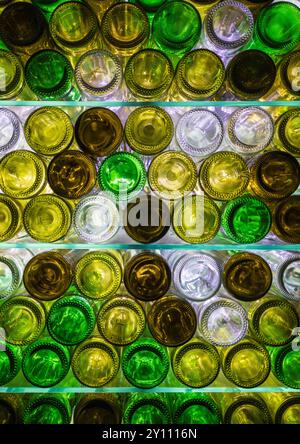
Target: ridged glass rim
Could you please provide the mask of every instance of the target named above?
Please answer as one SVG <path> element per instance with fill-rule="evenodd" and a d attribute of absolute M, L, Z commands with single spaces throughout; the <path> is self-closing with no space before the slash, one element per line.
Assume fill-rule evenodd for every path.
<path fill-rule="evenodd" d="M 280 80 L 289 93 L 293 95 L 293 96 L 300 97 L 300 90 L 297 91 L 292 89 L 289 81 L 287 77 L 287 70 L 289 66 L 289 64 L 291 60 L 296 54 L 300 54 L 300 49 L 297 50 L 297 49 L 292 52 L 285 55 L 285 56 L 280 63 L 278 68 L 280 76 Z"/>
<path fill-rule="evenodd" d="M 166 420 L 170 423 L 171 419 L 171 414 L 167 405 L 163 400 L 158 398 L 154 396 L 149 395 L 146 397 L 140 397 L 135 400 L 134 404 L 130 403 L 125 407 L 123 414 L 123 420 L 124 424 L 131 424 L 131 418 L 139 408 L 144 407 L 151 404 L 162 413 Z M 162 424 L 164 419 L 162 416 Z"/>
<path fill-rule="evenodd" d="M 272 419 L 268 408 L 264 400 L 261 398 L 250 396 L 246 393 L 242 393 L 243 398 L 233 398 L 231 403 L 227 408 L 224 414 L 223 418 L 224 424 L 231 424 L 231 420 L 232 416 L 237 408 L 246 404 L 253 406 L 262 411 L 269 424 L 273 423 L 272 422 Z"/>
<path fill-rule="evenodd" d="M 122 370 L 125 377 L 129 383 L 136 387 L 146 389 L 153 388 L 161 384 L 167 376 L 169 371 L 169 358 L 168 353 L 165 347 L 161 345 L 155 340 L 151 338 L 143 338 L 127 346 L 124 350 L 122 357 Z M 160 372 L 159 376 L 154 383 L 150 384 L 145 381 L 141 384 L 138 384 L 135 379 L 127 370 L 126 365 L 129 360 L 137 353 L 146 349 L 146 350 L 154 353 L 160 360 L 160 364 L 163 368 L 156 369 Z"/>
<path fill-rule="evenodd" d="M 0 89 L 0 99 L 1 99 L 7 95 L 7 91 L 12 91 L 19 86 L 19 90 L 13 94 L 13 96 L 8 95 L 7 99 L 5 100 L 8 100 L 15 97 L 21 92 L 25 85 L 25 81 L 23 81 L 20 85 L 20 82 L 24 76 L 24 69 L 18 57 L 14 53 L 9 51 L 10 50 L 1 49 L 0 47 L 0 56 L 4 55 L 11 61 L 14 66 L 15 64 L 15 73 L 14 77 L 10 83 L 11 84 L 7 85 L 5 90 L 3 93 Z"/>
<path fill-rule="evenodd" d="M 71 367 L 76 378 L 80 382 L 84 385 L 90 387 L 101 387 L 109 382 L 117 375 L 120 365 L 119 357 L 117 352 L 114 347 L 106 342 L 100 338 L 93 337 L 81 343 L 77 346 L 72 357 L 71 362 Z M 92 385 L 83 380 L 85 379 L 80 377 L 79 372 L 78 363 L 78 359 L 81 353 L 91 348 L 98 349 L 102 349 L 111 359 L 113 363 L 113 367 L 111 369 L 111 374 L 107 380 L 103 383 L 95 385 Z"/>
<path fill-rule="evenodd" d="M 180 400 L 181 404 L 175 409 L 173 418 L 175 425 L 178 420 L 181 414 L 183 414 L 185 410 L 194 405 L 203 406 L 207 408 L 210 412 L 210 413 L 214 415 L 219 423 L 221 422 L 222 418 L 221 413 L 217 405 L 212 398 L 210 398 L 206 395 L 199 393 L 197 397 L 192 397 L 189 399 L 185 399 Z"/>
<path fill-rule="evenodd" d="M 0 345 L 5 347 L 4 348 L 4 349 L 1 347 L 1 353 L 5 353 L 9 360 L 10 365 L 9 374 L 0 374 L 0 384 L 3 385 L 7 384 L 14 379 L 17 375 L 21 368 L 21 351 L 18 347 L 18 346 L 7 343 L 1 339 L 0 340 Z"/>
<path fill-rule="evenodd" d="M 299 261 L 300 264 L 300 256 L 294 255 L 283 262 L 282 262 L 276 271 L 275 276 L 275 282 L 279 288 L 279 289 L 288 300 L 292 301 L 299 302 L 300 298 L 296 298 L 291 295 L 286 289 L 283 283 L 283 275 L 287 266 L 288 266 L 295 261 Z"/>
<path fill-rule="evenodd" d="M 4 145 L 0 145 L 0 153 L 4 153 L 7 151 L 12 149 L 16 144 L 21 134 L 21 123 L 16 113 L 11 110 L 7 108 L 1 107 L 0 110 L 0 118 L 4 115 L 9 118 L 13 127 L 13 133 L 11 139 Z"/>
<path fill-rule="evenodd" d="M 41 303 L 30 297 L 26 296 L 14 296 L 4 301 L 0 308 L 0 319 L 3 319 L 3 316 L 5 316 L 6 310 L 13 306 L 17 304 L 22 306 L 30 310 L 34 315 L 37 324 L 35 330 L 31 332 L 30 336 L 25 339 L 13 339 L 13 340 L 8 337 L 5 338 L 8 343 L 14 345 L 21 346 L 31 344 L 35 342 L 38 338 L 44 329 L 46 320 L 46 315 L 45 310 Z"/>
<path fill-rule="evenodd" d="M 100 333 L 108 342 L 114 345 L 118 346 L 122 346 L 130 344 L 138 340 L 145 328 L 146 324 L 145 313 L 143 307 L 136 301 L 127 296 L 120 295 L 106 301 L 101 307 L 97 316 L 97 326 Z M 136 315 L 136 319 L 138 324 L 138 331 L 135 335 L 134 339 L 117 341 L 118 342 L 113 341 L 107 334 L 106 336 L 105 329 L 103 323 L 103 317 L 112 309 L 117 307 L 125 307 L 129 309 Z"/>
<path fill-rule="evenodd" d="M 279 407 L 278 408 L 275 414 L 275 418 L 274 423 L 277 424 L 281 424 L 281 418 L 288 408 L 296 404 L 299 405 L 300 403 L 300 395 L 298 394 L 294 394 L 294 396 L 290 398 L 283 400 Z"/>
<path fill-rule="evenodd" d="M 65 111 L 58 107 L 43 106 L 30 113 L 25 122 L 24 127 L 24 132 L 25 138 L 29 146 L 36 152 L 43 155 L 48 156 L 53 156 L 62 152 L 70 146 L 73 140 L 74 136 L 74 130 L 73 125 L 69 116 Z M 43 144 L 41 149 L 41 145 L 34 143 L 30 140 L 30 129 L 31 119 L 35 118 L 39 114 L 41 114 L 48 111 L 51 112 L 53 117 L 54 112 L 58 114 L 61 120 L 63 120 L 65 125 L 65 133 L 64 137 L 59 144 L 55 146 L 55 151 L 52 151 L 52 147 L 48 151 L 48 147 Z"/>
<path fill-rule="evenodd" d="M 285 242 L 288 242 L 292 244 L 295 243 L 295 244 L 299 243 L 299 235 L 296 239 L 290 234 L 283 229 L 278 222 L 280 221 L 279 215 L 279 211 L 280 207 L 284 206 L 290 202 L 295 200 L 295 202 L 299 201 L 299 206 L 300 204 L 300 195 L 296 194 L 295 194 L 285 198 L 278 202 L 274 208 L 273 215 L 273 225 L 275 230 L 274 230 L 277 237 Z"/>
<path fill-rule="evenodd" d="M 287 379 L 284 371 L 283 370 L 283 362 L 286 356 L 287 355 L 292 352 L 299 353 L 299 350 L 293 351 L 291 343 L 283 346 L 276 348 L 273 367 L 273 371 L 277 379 L 290 388 L 298 389 L 300 388 L 300 384 L 295 384 L 289 375 Z"/>
<path fill-rule="evenodd" d="M 9 269 L 11 273 L 11 281 L 9 287 L 4 290 L 1 291 L 0 296 L 0 301 L 5 299 L 8 297 L 12 296 L 22 282 L 22 271 L 16 264 L 16 263 L 10 255 L 9 254 L 8 258 L 4 251 L 4 254 L 0 253 L 0 264 L 2 263 L 6 265 Z"/>
<path fill-rule="evenodd" d="M 183 114 L 178 120 L 175 133 L 177 141 L 181 149 L 189 155 L 194 156 L 203 156 L 211 154 L 217 150 L 220 146 L 222 142 L 224 134 L 224 130 L 222 122 L 219 116 L 215 112 L 208 110 L 200 108 L 196 108 L 188 111 Z M 201 148 L 201 151 L 189 145 L 184 136 L 183 131 L 183 125 L 189 121 L 189 117 L 197 114 L 202 115 L 208 115 L 215 120 L 219 127 L 219 131 L 220 133 L 217 142 L 213 144 L 213 148 Z"/>
<path fill-rule="evenodd" d="M 287 138 L 285 132 L 286 126 L 290 118 L 295 116 L 300 118 L 300 108 L 295 108 L 297 109 L 290 109 L 285 112 L 279 116 L 278 120 L 276 121 L 276 125 L 278 129 L 278 136 L 285 149 L 292 154 L 300 157 L 300 149 L 290 143 Z"/>
<path fill-rule="evenodd" d="M 90 394 L 87 394 L 79 399 L 74 408 L 74 424 L 79 424 L 78 419 L 85 410 L 87 408 L 91 405 L 93 406 L 99 401 L 100 403 L 108 405 L 112 411 L 114 415 L 118 418 L 120 423 L 120 410 L 114 402 L 113 398 L 111 398 L 111 394 L 105 393 L 107 394 L 101 393 L 94 393 Z"/>
<path fill-rule="evenodd" d="M 122 67 L 119 59 L 117 55 L 115 55 L 107 50 L 103 49 L 95 49 L 87 52 L 82 55 L 79 59 L 76 65 L 75 70 L 75 79 L 79 87 L 83 92 L 86 90 L 92 95 L 99 97 L 102 97 L 112 92 L 119 87 L 122 80 Z M 115 77 L 105 86 L 99 87 L 97 88 L 92 86 L 83 79 L 81 73 L 81 66 L 84 61 L 88 58 L 95 55 L 109 57 L 113 61 L 116 72 L 115 73 Z"/>
<path fill-rule="evenodd" d="M 0 194 L 0 205 L 3 204 L 9 209 L 11 216 L 11 223 L 10 227 L 7 228 L 5 233 L 0 235 L 0 241 L 2 242 L 10 239 L 14 237 L 15 235 L 19 230 L 21 225 L 22 217 L 21 209 L 18 203 L 12 198 L 4 194 Z"/>
<path fill-rule="evenodd" d="M 60 398 L 53 396 L 44 394 L 46 395 L 39 396 L 32 398 L 30 398 L 27 404 L 24 409 L 23 418 L 24 424 L 30 424 L 30 415 L 32 410 L 43 405 L 50 405 L 55 407 L 59 410 L 63 420 L 63 424 L 70 424 L 71 414 L 66 407 L 64 402 Z"/>

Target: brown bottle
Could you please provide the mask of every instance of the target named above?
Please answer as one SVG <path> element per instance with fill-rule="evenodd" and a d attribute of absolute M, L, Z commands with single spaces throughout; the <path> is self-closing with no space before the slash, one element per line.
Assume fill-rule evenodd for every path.
<path fill-rule="evenodd" d="M 110 394 L 90 394 L 82 397 L 78 403 L 75 408 L 74 415 L 74 424 L 92 424 L 96 425 L 105 424 L 120 424 L 121 418 L 121 411 L 118 399 L 116 395 Z"/>
<path fill-rule="evenodd" d="M 150 301 L 158 299 L 166 294 L 169 289 L 171 282 L 171 271 L 165 260 L 159 255 L 149 252 L 144 252 L 134 256 L 126 265 L 124 273 L 124 283 L 129 293 L 140 300 L 146 301 Z"/>
<path fill-rule="evenodd" d="M 294 243 L 300 243 L 300 195 L 294 195 L 284 199 L 280 201 L 275 205 L 273 206 L 272 211 L 273 221 L 272 226 L 272 230 L 277 237 L 285 242 Z"/>

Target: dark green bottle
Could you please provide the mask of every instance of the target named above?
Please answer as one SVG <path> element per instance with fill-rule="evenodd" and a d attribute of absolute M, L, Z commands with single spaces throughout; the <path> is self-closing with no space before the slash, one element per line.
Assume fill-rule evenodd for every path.
<path fill-rule="evenodd" d="M 1 340 L 0 341 L 0 385 L 4 385 L 10 382 L 17 375 L 21 368 L 21 360 L 22 360 L 20 347 L 14 345 L 8 344 Z"/>
<path fill-rule="evenodd" d="M 24 424 L 51 424 L 55 425 L 64 424 L 70 424 L 72 412 L 72 408 L 67 395 L 57 394 L 45 394 L 41 395 L 37 395 L 30 397 L 28 401 L 24 410 L 23 416 L 23 420 Z"/>
<path fill-rule="evenodd" d="M 221 421 L 221 414 L 217 405 L 210 396 L 204 394 L 198 393 L 189 393 L 187 394 L 178 394 L 175 402 L 174 409 L 173 418 L 175 424 L 219 424 Z"/>
<path fill-rule="evenodd" d="M 136 393 L 131 395 L 130 395 L 125 405 L 123 416 L 123 424 L 171 424 L 171 414 L 169 406 L 165 397 L 161 394 L 151 393 L 152 394 Z"/>

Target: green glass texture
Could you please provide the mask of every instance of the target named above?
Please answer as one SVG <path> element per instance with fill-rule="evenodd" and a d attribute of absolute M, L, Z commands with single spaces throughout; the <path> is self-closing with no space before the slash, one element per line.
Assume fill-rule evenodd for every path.
<path fill-rule="evenodd" d="M 231 200 L 225 207 L 222 217 L 222 225 L 227 236 L 232 240 L 239 243 L 254 243 L 259 241 L 265 237 L 269 231 L 271 226 L 271 213 L 267 206 L 260 200 L 247 195 Z"/>
<path fill-rule="evenodd" d="M 65 345 L 74 345 L 85 340 L 92 332 L 94 328 L 96 320 L 93 309 L 89 302 L 84 298 L 77 295 L 71 295 L 58 299 L 52 306 L 49 313 L 47 323 L 49 332 L 56 341 Z"/>
<path fill-rule="evenodd" d="M 70 63 L 65 56 L 58 52 L 53 50 L 42 50 L 33 55 L 28 61 L 25 67 L 25 78 L 30 89 L 42 100 L 58 100 L 66 97 L 73 87 L 73 71 Z"/>
<path fill-rule="evenodd" d="M 262 9 L 257 17 L 254 36 L 254 42 L 257 47 L 270 54 L 280 55 L 291 51 L 296 48 L 300 41 L 300 9 L 295 4 L 287 2 L 277 2 Z"/>
<path fill-rule="evenodd" d="M 38 395 L 30 398 L 26 407 L 23 414 L 23 420 L 24 424 L 49 424 L 54 425 L 65 424 L 69 424 L 71 420 L 71 409 L 68 400 L 59 395 Z"/>
<path fill-rule="evenodd" d="M 137 3 L 145 10 L 149 13 L 149 12 L 152 13 L 159 9 L 167 0 L 134 0 L 133 2 Z"/>
<path fill-rule="evenodd" d="M 293 350 L 293 344 L 289 344 L 281 347 L 274 347 L 270 348 L 271 364 L 273 373 L 281 383 L 291 388 L 300 389 L 300 349 Z"/>
<path fill-rule="evenodd" d="M 17 375 L 21 368 L 21 359 L 22 361 L 21 353 L 21 349 L 17 346 L 10 345 L 5 343 L 4 341 L 0 340 L 0 385 L 4 385 L 8 383 Z M 1 420 L 0 423 L 1 425 Z"/>
<path fill-rule="evenodd" d="M 50 339 L 47 338 L 36 341 L 26 348 L 23 358 L 22 366 L 24 375 L 29 382 L 34 385 L 40 387 L 51 387 L 57 384 L 65 378 L 69 370 L 70 364 L 70 356 L 67 348 Z"/>
<path fill-rule="evenodd" d="M 67 1 L 65 0 L 32 0 L 32 3 L 35 5 L 45 13 L 47 14 L 51 14 L 59 5 Z M 78 0 L 73 0 L 76 1 Z"/>
<path fill-rule="evenodd" d="M 166 2 L 156 13 L 153 20 L 152 30 L 154 39 L 156 43 L 163 51 L 178 54 L 187 52 L 192 49 L 199 39 L 201 31 L 201 19 L 199 13 L 191 4 L 181 1 L 173 1 L 171 2 Z"/>
<path fill-rule="evenodd" d="M 121 200 L 125 200 L 133 197 L 141 191 L 145 185 L 146 181 L 146 172 L 142 161 L 136 156 L 127 152 L 120 152 L 107 157 L 102 163 L 99 170 L 98 177 L 100 187 L 105 191 L 109 192 Z"/>
<path fill-rule="evenodd" d="M 177 395 L 174 411 L 173 419 L 175 424 L 219 424 L 221 420 L 221 415 L 219 410 L 215 402 L 208 395 L 192 393 L 190 394 Z"/>
<path fill-rule="evenodd" d="M 131 395 L 125 407 L 123 415 L 123 424 L 171 424 L 171 414 L 167 403 L 162 394 L 147 394 L 135 393 L 137 394 Z"/>
<path fill-rule="evenodd" d="M 167 376 L 169 368 L 169 361 L 167 349 L 154 340 L 146 338 L 136 341 L 125 348 L 122 359 L 122 367 L 123 373 L 127 380 L 134 386 L 145 389 L 149 389 L 158 386 Z"/>

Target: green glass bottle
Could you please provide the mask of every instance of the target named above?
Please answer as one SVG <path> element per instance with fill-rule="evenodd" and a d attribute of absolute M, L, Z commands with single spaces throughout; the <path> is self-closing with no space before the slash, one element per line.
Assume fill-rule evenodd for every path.
<path fill-rule="evenodd" d="M 137 340 L 143 332 L 145 328 L 145 314 L 141 305 L 134 300 L 128 297 L 121 296 L 112 298 L 101 306 L 97 319 L 97 323 L 100 334 L 109 342 L 115 345 L 123 346 L 131 343 Z"/>
<path fill-rule="evenodd" d="M 274 142 L 279 149 L 287 152 L 298 158 L 300 157 L 300 137 L 298 131 L 299 126 L 300 128 L 300 110 L 298 109 L 291 108 L 279 116 L 275 124 L 275 129 Z"/>
<path fill-rule="evenodd" d="M 155 14 L 153 19 L 152 30 L 155 43 L 165 52 L 173 53 L 177 55 L 184 53 L 192 49 L 200 38 L 201 28 L 202 27 L 200 15 L 197 10 L 193 5 L 184 1 L 173 1 L 169 2 L 165 2 Z"/>
<path fill-rule="evenodd" d="M 211 384 L 218 376 L 220 368 L 220 359 L 218 351 L 214 346 L 203 340 L 193 339 L 182 346 L 177 348 L 172 358 L 172 365 L 173 371 L 177 379 L 186 386 L 197 388 L 205 387 Z"/>
<path fill-rule="evenodd" d="M 205 394 L 197 393 L 186 393 L 184 394 L 178 394 L 175 402 L 173 414 L 173 419 L 175 424 L 219 424 L 221 421 L 221 414 L 217 405 L 211 397 Z"/>
<path fill-rule="evenodd" d="M 249 326 L 251 333 L 262 343 L 271 346 L 280 346 L 289 343 L 294 337 L 293 331 L 299 326 L 299 318 L 296 310 L 293 305 L 286 300 L 273 297 L 266 296 L 254 304 L 253 304 L 248 312 Z"/>
<path fill-rule="evenodd" d="M 158 10 L 167 0 L 130 0 L 134 3 L 136 3 L 138 4 L 148 13 L 152 14 Z"/>
<path fill-rule="evenodd" d="M 47 319 L 47 324 L 48 330 L 53 339 L 62 344 L 70 346 L 75 345 L 83 341 L 89 337 L 93 331 L 96 321 L 96 317 L 93 308 L 87 299 L 77 294 L 72 294 L 58 299 L 51 307 Z"/>
<path fill-rule="evenodd" d="M 300 8 L 295 4 L 284 1 L 280 1 L 263 8 L 259 13 L 255 24 L 254 37 L 254 43 L 256 47 L 270 54 L 279 55 L 287 53 L 296 48 L 300 41 Z"/>
<path fill-rule="evenodd" d="M 22 209 L 19 202 L 1 193 L 0 198 L 0 242 L 6 241 L 13 238 L 20 230 L 22 225 Z"/>
<path fill-rule="evenodd" d="M 269 349 L 271 359 L 272 371 L 273 373 L 280 382 L 286 386 L 291 388 L 298 389 L 300 388 L 300 351 L 298 347 L 294 350 L 293 348 L 293 344 L 288 344 L 281 347 L 273 347 Z"/>
<path fill-rule="evenodd" d="M 40 336 L 44 329 L 45 325 L 45 311 L 43 307 L 39 302 L 28 296 L 17 296 L 8 299 L 0 306 L 0 325 L 5 333 L 5 339 L 7 343 L 11 344 L 24 346 L 36 340 Z"/>
<path fill-rule="evenodd" d="M 258 242 L 267 235 L 271 227 L 271 213 L 268 207 L 260 200 L 251 196 L 245 195 L 246 196 L 239 197 L 227 203 L 222 214 L 222 225 L 225 232 L 228 237 L 235 242 L 242 243 L 253 243 Z"/>
<path fill-rule="evenodd" d="M 22 357 L 21 352 L 21 348 L 17 346 L 9 344 L 1 340 L 0 341 L 0 386 L 5 385 L 12 381 L 19 372 L 21 368 Z"/>
<path fill-rule="evenodd" d="M 68 399 L 65 395 L 53 394 L 45 394 L 41 395 L 35 395 L 29 398 L 28 402 L 25 406 L 23 414 L 23 424 L 49 424 L 53 425 L 68 424 L 71 422 L 72 410 L 70 403 Z"/>
<path fill-rule="evenodd" d="M 101 164 L 98 173 L 98 179 L 100 188 L 105 191 L 113 194 L 117 199 L 126 200 L 134 197 L 144 188 L 146 181 L 146 171 L 142 160 L 132 153 L 126 152 L 120 152 L 111 155 L 104 160 Z"/>
<path fill-rule="evenodd" d="M 152 394 L 144 393 L 136 393 L 129 396 L 125 404 L 123 416 L 123 424 L 171 424 L 171 413 L 170 408 L 166 399 L 162 394 L 150 393 Z"/>
<path fill-rule="evenodd" d="M 120 424 L 121 420 L 121 405 L 118 395 L 108 393 L 102 394 L 98 393 L 96 394 L 92 394 L 84 395 L 76 405 L 74 412 L 74 424 L 92 424 L 96 425 L 113 424 Z"/>
<path fill-rule="evenodd" d="M 49 15 L 62 3 L 66 1 L 67 0 L 32 0 L 32 3 L 35 5 L 47 15 Z"/>
<path fill-rule="evenodd" d="M 108 383 L 117 375 L 119 368 L 119 357 L 117 352 L 114 347 L 97 337 L 93 337 L 78 345 L 73 354 L 71 366 L 75 377 L 84 385 L 90 387 L 101 387 Z"/>
<path fill-rule="evenodd" d="M 260 395 L 252 393 L 242 393 L 238 394 L 226 393 L 221 393 L 223 394 L 214 396 L 221 407 L 223 419 L 223 424 L 272 424 L 272 419 L 267 405 L 263 398 Z"/>
<path fill-rule="evenodd" d="M 153 388 L 161 384 L 167 376 L 169 369 L 169 359 L 167 349 L 154 340 L 149 338 L 145 338 L 137 341 L 125 348 L 122 357 L 122 367 L 123 373 L 128 382 L 134 386 L 139 388 L 148 389 Z"/>
<path fill-rule="evenodd" d="M 0 48 L 0 65 L 1 69 L 0 74 L 0 100 L 13 99 L 21 93 L 25 83 L 24 69 L 18 57 L 11 52 Z"/>
<path fill-rule="evenodd" d="M 74 74 L 70 63 L 64 55 L 54 50 L 41 50 L 30 57 L 25 66 L 25 76 L 27 84 L 33 93 L 41 100 L 80 100 L 80 95 L 74 86 Z"/>
<path fill-rule="evenodd" d="M 11 394 L 0 394 L 0 425 L 9 424 L 21 424 L 21 416 L 22 404 L 20 396 Z"/>
<path fill-rule="evenodd" d="M 69 350 L 62 345 L 48 338 L 44 338 L 34 342 L 26 348 L 23 357 L 22 367 L 25 378 L 32 384 L 38 387 L 44 388 L 51 387 L 58 384 L 60 382 L 66 377 L 70 367 L 70 357 Z"/>

